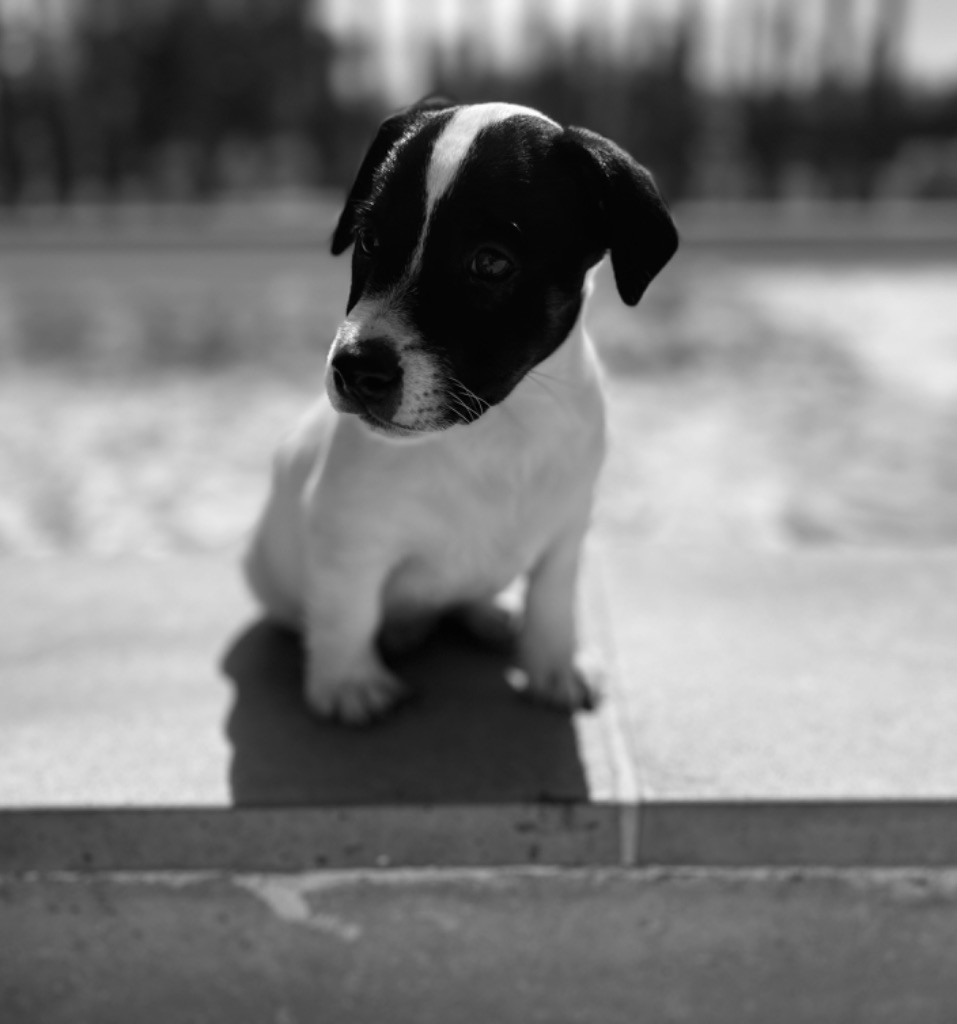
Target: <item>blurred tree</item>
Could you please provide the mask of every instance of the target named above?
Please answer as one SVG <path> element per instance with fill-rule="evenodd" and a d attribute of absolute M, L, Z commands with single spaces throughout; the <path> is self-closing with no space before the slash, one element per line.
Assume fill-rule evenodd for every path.
<path fill-rule="evenodd" d="M 792 162 L 800 128 L 798 104 L 789 75 L 801 30 L 799 19 L 808 9 L 797 8 L 785 0 L 778 0 L 772 9 L 762 5 L 740 8 L 745 18 L 751 22 L 742 26 L 751 48 L 749 78 L 739 97 L 743 142 L 753 173 L 753 189 L 760 198 L 769 199 L 781 198 L 787 169 Z"/>
<path fill-rule="evenodd" d="M 32 18 L 23 16 L 0 22 L 0 192 L 6 204 L 18 202 L 29 188 L 47 191 L 62 202 L 70 197 L 73 181 L 73 165 L 65 98 L 57 51 L 57 41 L 52 31 L 47 0 L 40 0 L 32 10 Z"/>
<path fill-rule="evenodd" d="M 76 34 L 78 61 L 73 118 L 85 174 L 102 185 L 112 199 L 120 196 L 124 182 L 137 166 L 140 155 L 136 130 L 142 96 L 135 81 L 139 66 L 139 53 L 144 41 L 145 20 L 141 8 L 124 5 L 122 0 L 86 0 L 77 11 Z"/>
<path fill-rule="evenodd" d="M 164 188 L 159 169 L 171 159 L 185 158 L 187 192 L 199 197 L 212 197 L 224 187 L 224 164 L 230 145 L 241 144 L 264 158 L 278 138 L 299 139 L 305 152 L 316 151 L 320 168 L 334 163 L 328 153 L 334 141 L 335 102 L 329 81 L 334 47 L 315 23 L 317 4 L 311 0 L 272 0 L 268 5 L 247 0 L 154 0 L 150 3 L 130 3 L 125 0 L 83 0 L 78 9 L 76 30 L 80 53 L 77 116 L 87 153 L 92 155 L 96 175 L 114 195 L 130 175 L 148 179 L 155 190 Z"/>
<path fill-rule="evenodd" d="M 583 31 L 567 40 L 534 8 L 528 13 L 524 36 L 535 41 L 536 60 L 523 61 L 520 69 L 495 67 L 483 59 L 480 48 L 465 38 L 451 54 L 436 49 L 433 53 L 431 90 L 467 102 L 493 98 L 506 99 L 545 111 L 561 123 L 585 125 L 612 138 L 652 167 L 665 191 L 673 200 L 687 193 L 698 139 L 702 93 L 694 86 L 693 71 L 700 26 L 698 5 L 690 1 L 675 25 L 667 29 L 636 12 L 628 28 L 628 41 L 620 56 L 612 56 L 596 36 Z"/>
<path fill-rule="evenodd" d="M 704 37 L 710 26 L 700 0 L 688 0 L 667 18 L 638 5 L 613 39 L 608 28 L 589 21 L 565 30 L 545 1 L 525 5 L 519 40 L 509 41 L 507 62 L 492 43 L 493 9 L 487 0 L 472 0 L 456 45 L 433 46 L 430 87 L 463 100 L 508 99 L 546 110 L 563 123 L 584 124 L 613 138 L 650 165 L 672 200 L 717 186 L 723 193 L 778 197 L 804 186 L 838 197 L 870 198 L 889 181 L 888 170 L 901 152 L 934 145 L 941 154 L 957 135 L 957 88 L 917 91 L 905 82 L 900 51 L 910 9 L 909 0 L 823 0 L 813 5 L 785 0 L 740 0 L 728 10 L 740 64 L 730 83 L 709 84 L 700 74 Z M 38 0 L 31 6 L 0 9 L 0 197 L 8 204 L 50 195 L 68 200 L 80 184 L 112 199 L 132 194 L 208 198 L 241 184 L 344 184 L 389 101 L 367 89 L 371 46 L 368 36 L 328 35 L 322 0 L 77 0 L 66 5 Z M 720 174 L 703 174 L 702 161 L 719 159 Z M 944 173 L 935 188 L 947 189 L 952 176 Z"/>
<path fill-rule="evenodd" d="M 11 48 L 10 27 L 0 20 L 0 189 L 5 204 L 12 205 L 19 200 L 22 190 L 23 167 L 18 135 L 19 119 L 18 102 L 14 80 L 14 73 L 11 69 L 9 56 Z"/>

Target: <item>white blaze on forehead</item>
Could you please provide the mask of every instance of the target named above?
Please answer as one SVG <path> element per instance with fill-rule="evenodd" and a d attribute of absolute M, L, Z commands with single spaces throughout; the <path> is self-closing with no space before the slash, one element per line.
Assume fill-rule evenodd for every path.
<path fill-rule="evenodd" d="M 531 116 L 558 127 L 556 123 L 537 110 L 523 106 L 506 103 L 489 103 L 462 107 L 454 113 L 436 140 L 431 154 L 426 177 L 426 208 L 422 231 L 408 268 L 407 278 L 411 278 L 420 266 L 430 223 L 437 202 L 449 189 L 462 166 L 478 134 L 486 127 L 518 115 Z"/>
<path fill-rule="evenodd" d="M 532 116 L 554 125 L 550 118 L 531 108 L 505 103 L 489 103 L 463 107 L 454 114 L 437 139 L 432 152 L 427 172 L 426 191 L 426 218 L 430 216 L 437 201 L 449 188 L 463 163 L 477 135 L 488 126 L 518 115 Z"/>

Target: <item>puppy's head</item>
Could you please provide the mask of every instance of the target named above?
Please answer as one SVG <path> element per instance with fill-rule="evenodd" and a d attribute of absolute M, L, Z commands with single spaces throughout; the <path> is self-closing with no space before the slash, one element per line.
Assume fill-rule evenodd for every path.
<path fill-rule="evenodd" d="M 337 410 L 357 414 L 374 430 L 402 438 L 472 421 L 506 397 L 527 372 L 553 352 L 568 335 L 580 311 L 585 273 L 609 251 L 619 294 L 632 306 L 677 248 L 677 233 L 649 173 L 613 143 L 585 129 L 562 127 L 536 111 L 507 104 L 457 106 L 432 99 L 386 119 L 365 156 L 334 234 L 331 251 L 338 255 L 354 243 L 351 287 L 346 314 L 328 356 L 326 388 Z"/>

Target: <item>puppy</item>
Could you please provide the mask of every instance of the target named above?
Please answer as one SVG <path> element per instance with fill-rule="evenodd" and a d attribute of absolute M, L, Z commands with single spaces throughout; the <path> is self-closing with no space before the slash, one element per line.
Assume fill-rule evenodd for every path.
<path fill-rule="evenodd" d="M 325 367 L 325 393 L 278 451 L 269 499 L 245 560 L 248 581 L 269 617 L 303 632 L 307 653 L 306 698 L 316 713 L 358 725 L 384 713 L 403 695 L 403 685 L 381 657 L 421 640 L 440 616 L 455 612 L 477 634 L 493 641 L 510 638 L 528 693 L 569 710 L 592 705 L 592 687 L 576 660 L 575 591 L 581 550 L 605 445 L 603 403 L 596 361 L 581 320 L 590 271 L 608 251 L 623 302 L 634 305 L 677 248 L 677 232 L 648 172 L 612 142 L 582 128 L 564 128 L 536 110 L 502 103 L 459 106 L 428 99 L 385 120 L 362 163 L 331 241 L 334 255 L 353 245 L 351 291 Z M 524 612 L 514 625 L 493 599 L 518 577 L 526 580 Z"/>

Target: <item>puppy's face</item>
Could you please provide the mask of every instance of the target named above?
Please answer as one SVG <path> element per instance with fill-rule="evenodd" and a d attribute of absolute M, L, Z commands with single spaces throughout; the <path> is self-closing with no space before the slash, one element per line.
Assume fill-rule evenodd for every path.
<path fill-rule="evenodd" d="M 676 233 L 647 172 L 607 140 L 578 129 L 564 129 L 537 112 L 504 104 L 450 107 L 431 105 L 414 107 L 385 121 L 359 172 L 332 241 L 334 254 L 354 243 L 352 282 L 346 317 L 331 347 L 325 384 L 332 403 L 340 412 L 355 413 L 374 430 L 402 438 L 472 421 L 506 397 L 527 372 L 553 352 L 568 335 L 580 311 L 584 274 L 610 248 L 621 296 L 633 304 L 676 247 Z M 632 236 L 616 243 L 624 216 Z"/>

